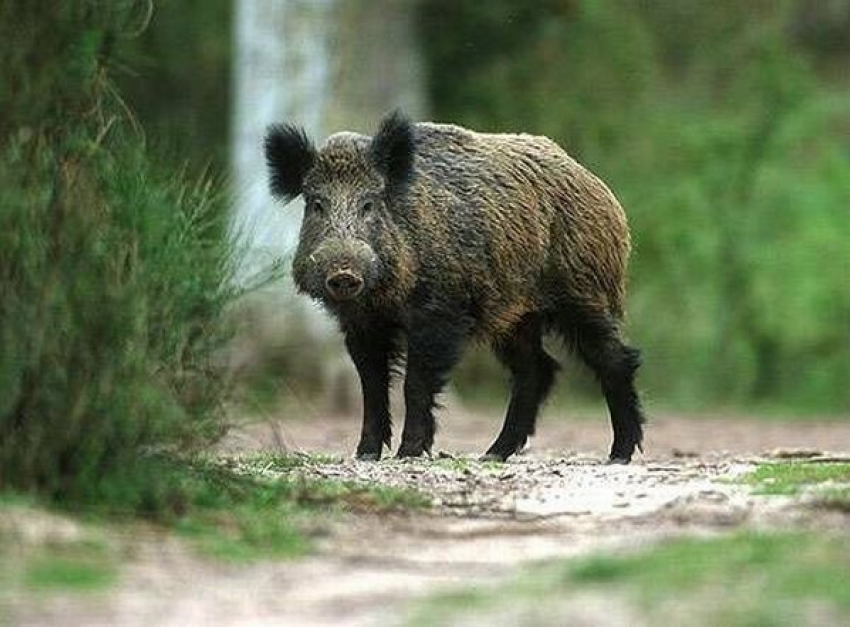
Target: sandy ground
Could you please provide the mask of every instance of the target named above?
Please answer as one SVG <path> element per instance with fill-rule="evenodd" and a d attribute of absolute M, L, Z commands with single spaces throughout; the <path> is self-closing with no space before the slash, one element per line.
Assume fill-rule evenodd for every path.
<path fill-rule="evenodd" d="M 316 419 L 265 423 L 234 431 L 222 444 L 219 454 L 231 456 L 286 446 L 289 450 L 340 455 L 339 463 L 315 463 L 297 471 L 308 475 L 412 487 L 428 494 L 436 505 L 425 514 L 351 515 L 327 522 L 317 533 L 318 554 L 300 561 L 236 565 L 211 562 L 192 554 L 177 540 L 154 535 L 127 539 L 133 548 L 118 588 L 93 596 L 55 596 L 10 608 L 14 625 L 402 625 L 413 600 L 440 591 L 499 583 L 528 563 L 555 558 L 568 558 L 601 550 L 631 550 L 680 535 L 723 533 L 744 528 L 802 527 L 846 528 L 847 516 L 804 508 L 795 499 L 753 496 L 745 486 L 731 481 L 761 459 L 798 453 L 804 455 L 846 455 L 850 448 L 850 421 L 787 423 L 712 416 L 686 420 L 670 416 L 655 417 L 649 430 L 644 453 L 628 467 L 602 465 L 611 434 L 606 421 L 544 420 L 529 452 L 502 465 L 474 463 L 498 431 L 499 418 L 465 416 L 443 423 L 432 460 L 356 462 L 348 458 L 355 445 L 359 425 L 357 419 Z M 599 600 L 588 599 L 575 608 L 575 625 L 633 624 L 634 617 Z"/>

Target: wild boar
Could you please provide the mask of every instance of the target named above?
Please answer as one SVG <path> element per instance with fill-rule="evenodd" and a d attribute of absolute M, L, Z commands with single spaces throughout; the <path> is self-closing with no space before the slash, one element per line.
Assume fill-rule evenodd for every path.
<path fill-rule="evenodd" d="M 286 124 L 270 126 L 264 145 L 273 197 L 286 201 L 303 194 L 306 207 L 292 269 L 297 289 L 318 301 L 339 321 L 347 349 L 360 376 L 363 398 L 363 426 L 356 454 L 359 459 L 377 460 L 392 438 L 388 391 L 394 367 L 405 361 L 404 393 L 406 414 L 398 457 L 419 456 L 431 450 L 435 436 L 434 402 L 469 341 L 486 342 L 512 375 L 511 397 L 502 430 L 483 457 L 504 460 L 522 448 L 534 430 L 539 407 L 551 389 L 559 365 L 542 347 L 544 333 L 558 334 L 597 375 L 609 409 L 614 434 L 609 461 L 627 464 L 642 440 L 644 421 L 633 379 L 640 362 L 639 350 L 626 345 L 621 336 L 630 235 L 622 207 L 606 185 L 548 138 L 523 134 L 487 134 L 448 124 L 413 123 L 398 111 L 384 118 L 374 137 L 348 132 L 334 134 L 317 150 L 302 129 Z"/>

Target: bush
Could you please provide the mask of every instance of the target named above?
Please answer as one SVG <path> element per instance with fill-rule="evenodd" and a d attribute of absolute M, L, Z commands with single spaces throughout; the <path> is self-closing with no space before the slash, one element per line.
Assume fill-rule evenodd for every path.
<path fill-rule="evenodd" d="M 236 258 L 227 240 L 224 194 L 210 181 L 192 182 L 179 173 L 158 171 L 146 153 L 141 136 L 110 81 L 110 68 L 120 57 L 120 43 L 143 16 L 144 3 L 80 1 L 60 3 L 54 12 L 36 11 L 32 2 L 5 2 L 0 10 L 0 34 L 14 53 L 2 56 L 0 82 L 12 88 L 0 93 L 0 285 L 0 488 L 37 490 L 69 503 L 119 497 L 128 508 L 146 507 L 145 500 L 156 493 L 156 473 L 145 468 L 162 451 L 188 451 L 209 442 L 223 431 L 222 401 L 227 387 L 216 364 L 217 352 L 230 333 L 224 311 L 237 295 L 233 275 Z"/>

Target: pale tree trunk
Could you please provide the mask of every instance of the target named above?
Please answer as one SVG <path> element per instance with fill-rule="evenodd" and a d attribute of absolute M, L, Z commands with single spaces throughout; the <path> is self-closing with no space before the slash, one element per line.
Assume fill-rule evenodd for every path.
<path fill-rule="evenodd" d="M 325 107 L 329 96 L 328 27 L 334 0 L 236 0 L 234 13 L 235 45 L 233 69 L 234 85 L 231 151 L 234 188 L 234 226 L 237 235 L 250 250 L 248 270 L 293 252 L 301 212 L 297 202 L 284 209 L 274 205 L 269 196 L 266 170 L 262 150 L 263 137 L 269 124 L 284 120 L 296 120 L 315 136 L 322 132 Z"/>
<path fill-rule="evenodd" d="M 235 235 L 248 249 L 243 278 L 274 261 L 291 257 L 296 246 L 303 205 L 300 198 L 284 207 L 270 199 L 262 144 L 268 124 L 288 121 L 302 126 L 319 146 L 327 135 L 342 129 L 371 133 L 382 114 L 399 107 L 418 120 L 425 114 L 423 80 L 414 34 L 414 0 L 234 0 L 233 108 L 231 158 L 235 206 L 232 223 Z M 285 280 L 251 299 L 251 333 L 236 357 L 237 367 L 248 361 L 258 365 L 279 358 L 274 348 L 312 351 L 313 356 L 341 343 L 332 339 L 331 324 L 302 298 L 295 297 L 287 267 Z M 351 370 L 342 360 L 329 359 L 325 377 L 350 388 Z M 352 408 L 339 404 L 332 410 L 348 411 Z M 306 343 L 315 344 L 312 348 L 298 349 Z M 340 393 L 331 391 L 330 396 L 340 398 Z"/>
<path fill-rule="evenodd" d="M 399 108 L 415 119 L 422 119 L 426 111 L 424 99 L 424 79 L 414 30 L 415 4 L 414 0 L 341 0 L 336 6 L 331 51 L 331 74 L 333 98 L 329 101 L 325 119 L 326 127 L 329 131 L 352 130 L 371 133 L 380 117 L 392 109 Z"/>

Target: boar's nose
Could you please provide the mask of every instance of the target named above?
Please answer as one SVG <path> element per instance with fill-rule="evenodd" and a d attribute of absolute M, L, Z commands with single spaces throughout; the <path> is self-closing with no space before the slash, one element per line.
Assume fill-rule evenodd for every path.
<path fill-rule="evenodd" d="M 348 269 L 344 269 L 333 272 L 326 278 L 325 285 L 327 291 L 332 298 L 339 301 L 351 299 L 359 295 L 363 288 L 363 280 L 359 275 Z"/>

